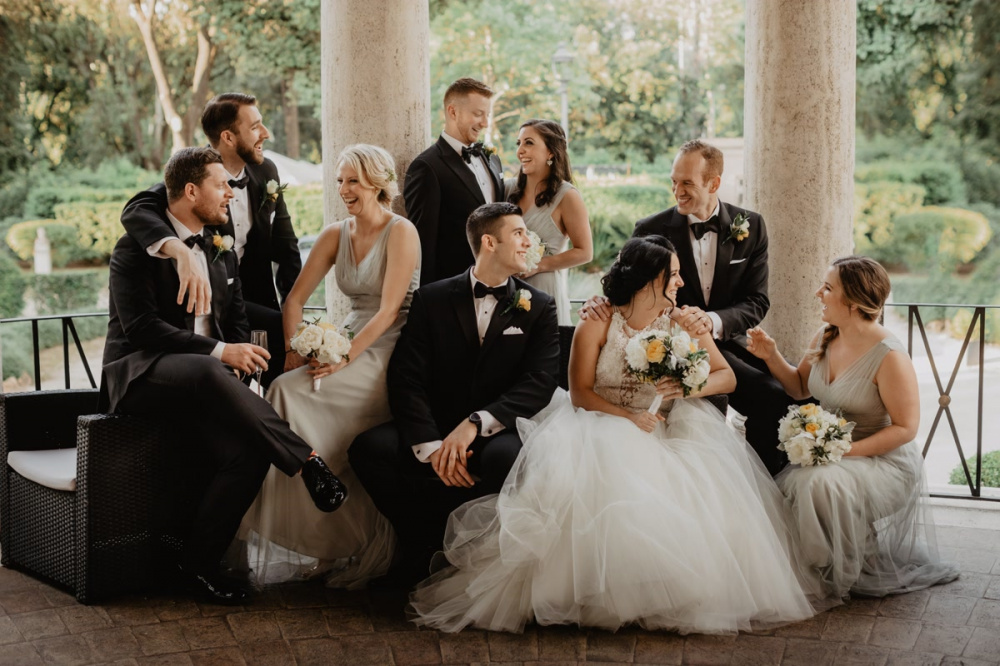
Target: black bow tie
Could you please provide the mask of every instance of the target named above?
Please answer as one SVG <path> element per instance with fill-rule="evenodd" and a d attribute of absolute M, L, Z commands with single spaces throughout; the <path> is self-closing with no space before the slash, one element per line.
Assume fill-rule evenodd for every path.
<path fill-rule="evenodd" d="M 246 188 L 249 181 L 249 177 L 246 173 L 242 178 L 238 179 L 230 179 L 228 183 L 230 187 L 235 189 L 237 188 L 241 189 Z"/>
<path fill-rule="evenodd" d="M 462 158 L 467 164 L 471 164 L 471 157 L 473 156 L 484 157 L 484 144 L 481 142 L 477 142 L 468 147 L 462 147 Z"/>
<path fill-rule="evenodd" d="M 508 294 L 508 285 L 509 281 L 497 287 L 489 287 L 482 283 L 477 281 L 475 284 L 473 289 L 475 298 L 483 298 L 488 295 L 492 295 L 499 301 L 506 297 Z"/>
<path fill-rule="evenodd" d="M 200 246 L 206 255 L 213 246 L 212 239 L 211 237 L 200 234 L 193 234 L 185 239 L 184 242 L 189 248 L 192 248 L 196 245 Z"/>
<path fill-rule="evenodd" d="M 695 223 L 691 224 L 690 227 L 696 239 L 700 240 L 707 231 L 713 231 L 717 234 L 721 233 L 721 228 L 718 216 L 713 216 L 705 222 Z"/>

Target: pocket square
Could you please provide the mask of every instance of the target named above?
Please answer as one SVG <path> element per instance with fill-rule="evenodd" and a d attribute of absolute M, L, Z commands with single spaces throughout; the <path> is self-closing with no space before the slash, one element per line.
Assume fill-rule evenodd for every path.
<path fill-rule="evenodd" d="M 730 261 L 730 265 L 738 264 L 746 261 L 746 258 L 742 258 L 740 259 L 735 259 Z"/>
<path fill-rule="evenodd" d="M 522 335 L 523 331 L 518 327 L 514 326 L 511 326 L 503 331 L 502 335 Z"/>
<path fill-rule="evenodd" d="M 229 285 L 233 284 L 234 280 L 234 278 L 228 278 L 227 281 L 227 285 Z"/>

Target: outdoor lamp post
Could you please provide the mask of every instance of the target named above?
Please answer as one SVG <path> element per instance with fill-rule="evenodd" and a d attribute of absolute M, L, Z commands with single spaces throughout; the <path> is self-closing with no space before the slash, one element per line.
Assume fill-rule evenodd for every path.
<path fill-rule="evenodd" d="M 568 139 L 568 100 L 567 96 L 568 88 L 568 65 L 574 61 L 574 56 L 566 47 L 565 42 L 560 42 L 555 53 L 552 55 L 552 65 L 553 73 L 559 83 L 559 91 L 561 98 L 561 124 Z"/>

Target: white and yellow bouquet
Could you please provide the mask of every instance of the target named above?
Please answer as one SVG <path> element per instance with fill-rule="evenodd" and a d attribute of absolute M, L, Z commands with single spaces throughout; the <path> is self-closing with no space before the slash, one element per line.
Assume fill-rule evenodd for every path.
<path fill-rule="evenodd" d="M 791 405 L 788 412 L 779 422 L 779 443 L 778 448 L 786 453 L 790 462 L 804 466 L 824 465 L 839 462 L 845 453 L 850 450 L 855 423 L 846 421 L 839 413 L 835 414 L 825 410 L 815 404 Z"/>
<path fill-rule="evenodd" d="M 529 230 L 527 234 L 531 242 L 531 246 L 527 250 L 525 259 L 526 267 L 526 272 L 531 272 L 536 269 L 545 252 L 545 244 L 541 240 L 537 233 Z"/>
<path fill-rule="evenodd" d="M 338 364 L 343 360 L 349 360 L 349 353 L 351 345 L 351 334 L 345 334 L 335 325 L 317 320 L 313 322 L 301 322 L 290 342 L 291 349 L 305 358 L 314 359 L 321 363 Z M 312 391 L 319 391 L 321 378 L 313 378 Z"/>
<path fill-rule="evenodd" d="M 660 378 L 669 377 L 677 379 L 682 386 L 685 397 L 698 392 L 706 385 L 710 370 L 709 352 L 700 347 L 698 341 L 681 328 L 674 326 L 669 331 L 659 330 L 638 334 L 629 339 L 624 352 L 629 373 L 647 383 L 656 383 Z M 659 408 L 662 401 L 662 396 L 657 395 L 649 409 L 650 413 L 655 413 Z"/>

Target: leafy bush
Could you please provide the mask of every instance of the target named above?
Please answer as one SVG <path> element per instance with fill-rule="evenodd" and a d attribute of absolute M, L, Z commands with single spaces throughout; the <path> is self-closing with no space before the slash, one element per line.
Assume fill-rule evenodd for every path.
<path fill-rule="evenodd" d="M 30 322 L 0 325 L 0 339 L 2 339 L 3 355 L 2 380 L 10 377 L 33 376 L 33 352 Z M 81 342 L 106 335 L 108 322 L 107 317 L 74 318 L 74 325 Z M 60 320 L 39 321 L 39 348 L 44 349 L 62 344 L 62 325 Z M 91 369 L 95 376 L 99 374 L 100 368 L 92 364 Z M 75 357 L 75 351 L 71 349 L 71 358 Z M 68 344 L 73 345 L 72 335 Z"/>
<path fill-rule="evenodd" d="M 123 203 L 116 202 L 104 203 L 77 201 L 76 202 L 60 204 L 55 207 L 55 219 L 73 226 L 79 231 L 81 245 L 85 248 L 97 253 L 105 260 L 109 258 L 114 247 L 124 233 L 120 220 Z"/>
<path fill-rule="evenodd" d="M 971 261 L 986 245 L 992 237 L 992 230 L 986 217 L 980 213 L 960 208 L 925 207 L 917 211 L 898 215 L 893 222 L 891 242 L 878 248 L 889 263 L 900 263 L 912 270 L 926 270 L 938 266 L 945 272 L 953 271 L 959 264 Z"/>
<path fill-rule="evenodd" d="M 971 276 L 934 273 L 922 276 L 912 275 L 894 275 L 892 279 L 893 303 L 929 303 L 983 305 L 1000 304 L 1000 287 L 995 278 L 989 279 L 988 271 L 997 269 L 990 263 L 985 264 Z M 969 326 L 973 312 L 970 308 L 942 307 L 925 307 L 920 310 L 924 324 L 935 321 L 944 322 L 946 330 L 954 337 L 964 338 Z M 990 308 L 985 311 L 985 336 L 988 343 L 1000 343 L 1000 308 Z"/>
<path fill-rule="evenodd" d="M 106 203 L 115 203 L 120 211 L 128 200 L 135 194 L 137 190 L 111 189 L 99 189 L 83 186 L 51 186 L 34 188 L 28 195 L 25 205 L 25 214 L 32 217 L 43 218 L 50 218 L 55 217 L 55 209 L 61 204 L 75 202 Z"/>
<path fill-rule="evenodd" d="M 587 207 L 593 236 L 594 252 L 593 260 L 580 269 L 592 271 L 603 271 L 613 262 L 622 246 L 631 236 L 637 221 L 674 205 L 674 198 L 668 186 L 619 185 L 603 187 L 580 187 L 581 194 Z"/>
<path fill-rule="evenodd" d="M 0 252 L 0 318 L 18 317 L 21 313 L 24 305 L 24 298 L 25 278 L 19 266 L 5 252 Z"/>
<path fill-rule="evenodd" d="M 969 151 L 963 153 L 960 159 L 961 172 L 967 186 L 969 202 L 986 202 L 994 204 L 1000 204 L 1000 164 L 994 159 L 976 151 Z"/>
<path fill-rule="evenodd" d="M 22 261 L 33 261 L 34 245 L 38 228 L 44 228 L 51 247 L 52 266 L 59 268 L 75 263 L 90 262 L 100 258 L 100 254 L 82 244 L 78 229 L 73 225 L 52 220 L 31 220 L 12 225 L 6 235 L 7 244 Z"/>
<path fill-rule="evenodd" d="M 994 451 L 983 454 L 981 478 L 982 486 L 987 487 L 1000 487 L 1000 451 Z M 952 471 L 948 483 L 955 485 L 969 485 L 962 465 L 957 465 Z M 975 458 L 971 457 L 966 460 L 971 478 L 974 483 L 977 467 Z"/>
<path fill-rule="evenodd" d="M 962 171 L 957 165 L 941 161 L 907 162 L 884 160 L 857 167 L 855 171 L 855 181 L 863 183 L 886 181 L 917 184 L 925 188 L 924 205 L 937 205 L 947 203 L 961 203 L 967 200 L 966 185 L 962 178 Z"/>
<path fill-rule="evenodd" d="M 106 270 L 83 270 L 62 272 L 45 275 L 35 275 L 30 278 L 30 296 L 34 302 L 39 315 L 74 313 L 79 312 L 92 312 L 97 310 L 98 295 L 109 279 Z"/>
<path fill-rule="evenodd" d="M 854 237 L 856 252 L 872 256 L 884 261 L 888 259 L 887 253 L 880 250 L 884 247 L 893 245 L 893 222 L 898 215 L 915 211 L 919 208 L 926 195 L 925 187 L 916 184 L 887 181 L 874 181 L 855 184 L 855 194 Z"/>
<path fill-rule="evenodd" d="M 298 237 L 317 234 L 324 228 L 324 211 L 323 190 L 322 186 L 312 185 L 305 186 L 291 186 L 284 192 L 284 199 L 292 221 L 293 227 Z"/>

